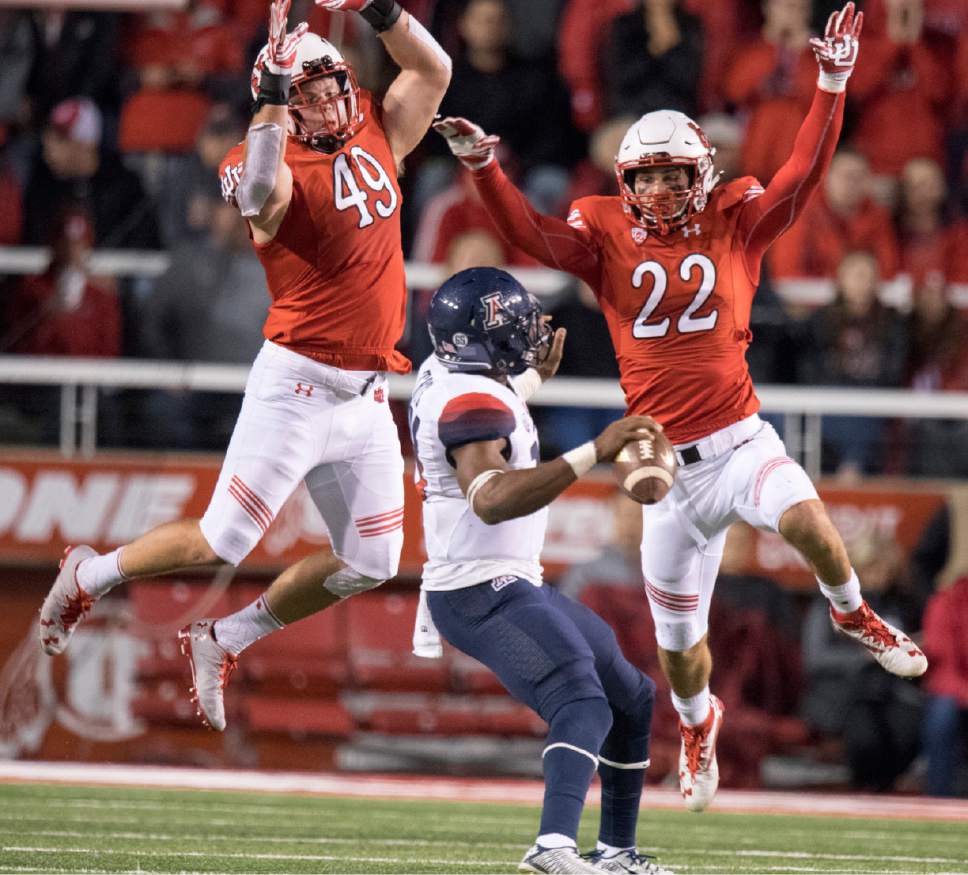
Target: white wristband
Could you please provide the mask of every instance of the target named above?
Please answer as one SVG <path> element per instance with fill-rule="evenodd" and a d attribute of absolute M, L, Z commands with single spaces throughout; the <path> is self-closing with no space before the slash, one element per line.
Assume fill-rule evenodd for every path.
<path fill-rule="evenodd" d="M 477 475 L 469 485 L 466 494 L 466 498 L 471 509 L 476 514 L 474 503 L 477 493 L 484 484 L 493 478 L 503 473 L 500 469 L 489 469 Z"/>
<path fill-rule="evenodd" d="M 543 381 L 537 370 L 529 367 L 526 371 L 519 375 L 511 378 L 511 383 L 515 392 L 522 400 L 526 401 L 536 393 L 541 386 Z"/>
<path fill-rule="evenodd" d="M 593 441 L 589 441 L 563 454 L 561 458 L 569 464 L 577 477 L 581 477 L 593 468 L 597 462 L 597 451 Z"/>
<path fill-rule="evenodd" d="M 847 79 L 850 77 L 852 70 L 844 73 L 837 73 L 833 74 L 825 72 L 821 70 L 818 76 L 817 87 L 826 92 L 831 93 L 843 93 L 846 89 Z"/>

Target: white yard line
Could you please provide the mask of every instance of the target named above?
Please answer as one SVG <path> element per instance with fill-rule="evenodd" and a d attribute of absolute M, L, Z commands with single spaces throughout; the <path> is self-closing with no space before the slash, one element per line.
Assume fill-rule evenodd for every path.
<path fill-rule="evenodd" d="M 345 797 L 541 804 L 544 784 L 530 780 L 471 780 L 417 776 L 248 771 L 119 765 L 9 761 L 0 763 L 0 781 L 45 782 L 111 786 L 251 791 Z M 727 812 L 827 815 L 842 817 L 874 817 L 967 822 L 968 800 L 944 800 L 923 798 L 720 790 L 712 811 Z M 648 787 L 643 800 L 643 808 L 682 810 L 681 799 L 674 789 Z M 598 805 L 598 788 L 593 786 L 588 803 Z"/>

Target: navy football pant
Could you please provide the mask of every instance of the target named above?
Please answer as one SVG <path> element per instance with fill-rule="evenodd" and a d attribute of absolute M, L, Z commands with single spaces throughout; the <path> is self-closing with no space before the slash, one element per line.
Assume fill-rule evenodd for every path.
<path fill-rule="evenodd" d="M 534 710 L 549 724 L 548 744 L 544 753 L 546 795 L 539 834 L 560 833 L 575 838 L 584 799 L 600 753 L 603 803 L 600 840 L 616 847 L 629 847 L 635 844 L 635 824 L 648 750 L 654 683 L 626 660 L 610 627 L 588 607 L 568 599 L 550 587 L 535 587 L 524 579 L 504 577 L 459 590 L 428 592 L 428 604 L 438 630 L 450 643 L 490 668 L 514 697 Z"/>

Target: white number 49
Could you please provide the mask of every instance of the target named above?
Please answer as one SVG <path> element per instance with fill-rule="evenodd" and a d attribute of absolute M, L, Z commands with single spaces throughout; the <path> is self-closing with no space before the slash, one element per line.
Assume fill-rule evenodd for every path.
<path fill-rule="evenodd" d="M 359 228 L 365 228 L 372 224 L 375 220 L 367 205 L 369 194 L 360 187 L 352 170 L 346 154 L 341 152 L 333 162 L 334 184 L 334 202 L 337 209 L 341 211 L 354 208 L 359 211 Z M 388 218 L 397 207 L 398 198 L 389 176 L 378 160 L 359 146 L 355 146 L 350 149 L 350 154 L 364 184 L 374 194 L 386 192 L 387 198 L 374 201 L 373 207 L 380 218 Z"/>

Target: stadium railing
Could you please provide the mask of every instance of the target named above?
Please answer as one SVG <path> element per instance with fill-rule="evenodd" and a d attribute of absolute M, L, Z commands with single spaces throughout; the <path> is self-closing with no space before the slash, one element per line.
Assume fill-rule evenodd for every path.
<path fill-rule="evenodd" d="M 83 358 L 0 356 L 0 384 L 61 386 L 60 421 L 60 447 L 63 455 L 92 455 L 97 449 L 98 388 L 190 390 L 235 393 L 243 390 L 249 367 L 135 359 L 98 360 Z M 841 389 L 825 387 L 761 385 L 756 388 L 765 413 L 783 416 L 783 434 L 789 454 L 800 461 L 813 478 L 820 475 L 822 430 L 822 415 L 916 419 L 926 418 L 968 420 L 968 393 L 935 393 L 888 389 Z M 623 409 L 622 392 L 615 381 L 558 377 L 531 401 L 536 405 Z M 171 264 L 168 252 L 127 250 L 97 250 L 91 255 L 91 274 L 151 278 L 162 275 Z M 46 269 L 50 251 L 42 247 L 0 247 L 0 275 L 36 274 Z M 567 274 L 542 268 L 513 268 L 512 272 L 539 296 L 559 294 L 573 281 Z M 797 303 L 817 304 L 829 299 L 833 284 L 822 280 L 790 280 L 777 284 L 780 295 Z M 442 265 L 409 262 L 406 268 L 410 288 L 432 288 L 444 278 Z M 882 297 L 901 308 L 910 297 L 910 283 L 903 277 L 882 288 Z M 408 400 L 414 377 L 393 376 L 390 381 L 391 399 Z M 955 303 L 968 305 L 968 286 L 952 288 Z"/>
<path fill-rule="evenodd" d="M 0 384 L 60 386 L 60 449 L 64 456 L 93 455 L 97 448 L 97 418 L 99 388 L 181 390 L 238 393 L 244 389 L 249 366 L 130 359 L 98 360 L 87 358 L 0 356 Z M 756 390 L 764 413 L 782 415 L 787 450 L 814 478 L 820 475 L 822 415 L 916 419 L 923 418 L 968 420 L 968 393 L 936 393 L 886 389 L 841 389 L 808 386 L 760 385 Z M 530 402 L 536 405 L 623 409 L 623 394 L 616 381 L 560 377 L 548 383 Z M 390 379 L 390 398 L 397 400 L 408 400 L 414 384 L 414 377 L 393 375 Z"/>

